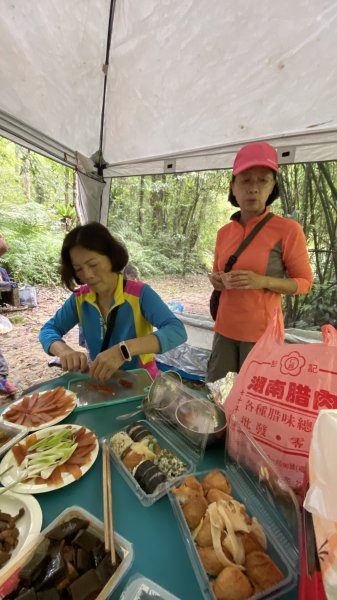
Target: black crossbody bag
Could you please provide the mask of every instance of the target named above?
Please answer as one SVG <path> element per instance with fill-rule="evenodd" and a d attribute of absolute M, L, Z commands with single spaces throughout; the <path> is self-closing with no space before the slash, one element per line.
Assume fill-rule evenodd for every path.
<path fill-rule="evenodd" d="M 224 271 L 226 273 L 230 271 L 236 262 L 240 255 L 250 243 L 266 223 L 273 217 L 273 213 L 268 213 L 253 229 L 240 245 L 235 252 L 235 253 L 230 256 L 225 266 Z M 213 290 L 210 299 L 210 312 L 212 317 L 215 322 L 216 319 L 220 297 L 221 292 L 217 290 Z"/>
<path fill-rule="evenodd" d="M 102 344 L 100 352 L 104 351 L 108 348 L 110 340 L 114 326 L 117 316 L 118 310 L 120 306 L 121 305 L 119 305 L 109 313 L 107 321 L 107 327 L 105 335 Z M 126 282 L 125 278 L 124 280 L 123 278 L 123 291 L 125 290 Z"/>

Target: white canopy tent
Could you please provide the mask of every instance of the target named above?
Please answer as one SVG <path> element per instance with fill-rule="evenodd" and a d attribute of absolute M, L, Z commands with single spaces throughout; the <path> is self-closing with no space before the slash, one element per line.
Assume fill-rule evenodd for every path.
<path fill-rule="evenodd" d="M 263 139 L 277 146 L 281 163 L 329 160 L 337 159 L 337 2 L 333 0 L 262 0 L 255 2 L 244 0 L 59 0 L 0 0 L 0 134 L 63 163 L 76 168 L 82 173 L 81 185 L 85 218 L 99 218 L 104 222 L 107 216 L 108 192 L 102 183 L 113 177 L 231 167 L 236 150 L 246 142 Z"/>

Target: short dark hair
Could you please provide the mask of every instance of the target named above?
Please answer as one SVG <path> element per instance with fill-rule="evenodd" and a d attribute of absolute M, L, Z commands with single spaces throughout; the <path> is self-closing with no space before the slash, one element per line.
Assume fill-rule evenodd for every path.
<path fill-rule="evenodd" d="M 135 279 L 136 279 L 139 277 L 139 273 L 138 269 L 133 263 L 129 262 L 125 267 L 123 271 L 123 274 L 124 278 Z"/>
<path fill-rule="evenodd" d="M 128 262 L 128 252 L 124 244 L 115 238 L 105 226 L 97 222 L 93 222 L 83 225 L 77 226 L 66 235 L 61 250 L 61 258 L 60 271 L 61 279 L 68 289 L 73 291 L 77 285 L 82 283 L 74 271 L 70 257 L 70 250 L 76 246 L 81 246 L 86 249 L 94 251 L 109 258 L 111 263 L 112 272 L 121 272 Z"/>
<path fill-rule="evenodd" d="M 275 182 L 274 188 L 273 189 L 266 202 L 266 206 L 267 206 L 273 203 L 279 196 L 279 186 L 276 174 L 274 171 L 271 171 L 273 175 Z M 234 206 L 239 208 L 239 204 L 238 204 L 232 190 L 231 186 L 230 188 L 228 197 L 228 201 Z M 235 180 L 235 177 L 233 174 L 231 181 L 232 184 Z"/>

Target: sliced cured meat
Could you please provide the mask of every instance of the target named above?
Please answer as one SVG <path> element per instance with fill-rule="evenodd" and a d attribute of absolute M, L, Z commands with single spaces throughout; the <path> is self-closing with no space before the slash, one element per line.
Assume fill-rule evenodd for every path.
<path fill-rule="evenodd" d="M 77 446 L 71 457 L 64 463 L 55 468 L 49 478 L 45 479 L 39 476 L 24 480 L 26 482 L 31 481 L 37 484 L 46 484 L 49 486 L 59 486 L 63 484 L 63 475 L 67 473 L 71 474 L 75 479 L 79 479 L 82 475 L 81 467 L 90 463 L 92 453 L 97 447 L 97 439 L 95 435 L 84 427 L 74 431 L 73 433 Z M 33 446 L 41 437 L 34 433 L 29 436 L 22 442 L 15 445 L 11 449 L 18 465 L 21 465 L 31 446 Z M 70 425 L 64 428 L 72 430 L 72 426 Z"/>
<path fill-rule="evenodd" d="M 79 466 L 74 464 L 70 464 L 70 461 L 67 461 L 66 467 L 66 471 L 69 473 L 77 480 L 82 476 L 82 472 L 80 467 Z"/>
<path fill-rule="evenodd" d="M 26 447 L 23 445 L 18 443 L 12 447 L 12 451 L 14 455 L 16 461 L 18 465 L 22 465 L 21 464 L 25 457 L 27 453 Z"/>
<path fill-rule="evenodd" d="M 3 413 L 3 418 L 11 422 L 29 427 L 39 427 L 59 417 L 66 416 L 71 412 L 74 407 L 75 395 L 71 392 L 67 391 L 64 387 L 60 386 L 52 390 L 48 390 L 44 392 L 35 392 L 30 396 L 26 396 L 17 404 L 16 404 Z"/>

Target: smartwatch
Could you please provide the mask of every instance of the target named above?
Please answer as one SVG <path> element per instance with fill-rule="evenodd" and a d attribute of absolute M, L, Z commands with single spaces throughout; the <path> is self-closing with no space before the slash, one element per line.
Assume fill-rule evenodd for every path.
<path fill-rule="evenodd" d="M 123 358 L 123 360 L 128 362 L 132 361 L 132 357 L 126 344 L 125 341 L 123 341 L 119 343 L 119 347 Z"/>

